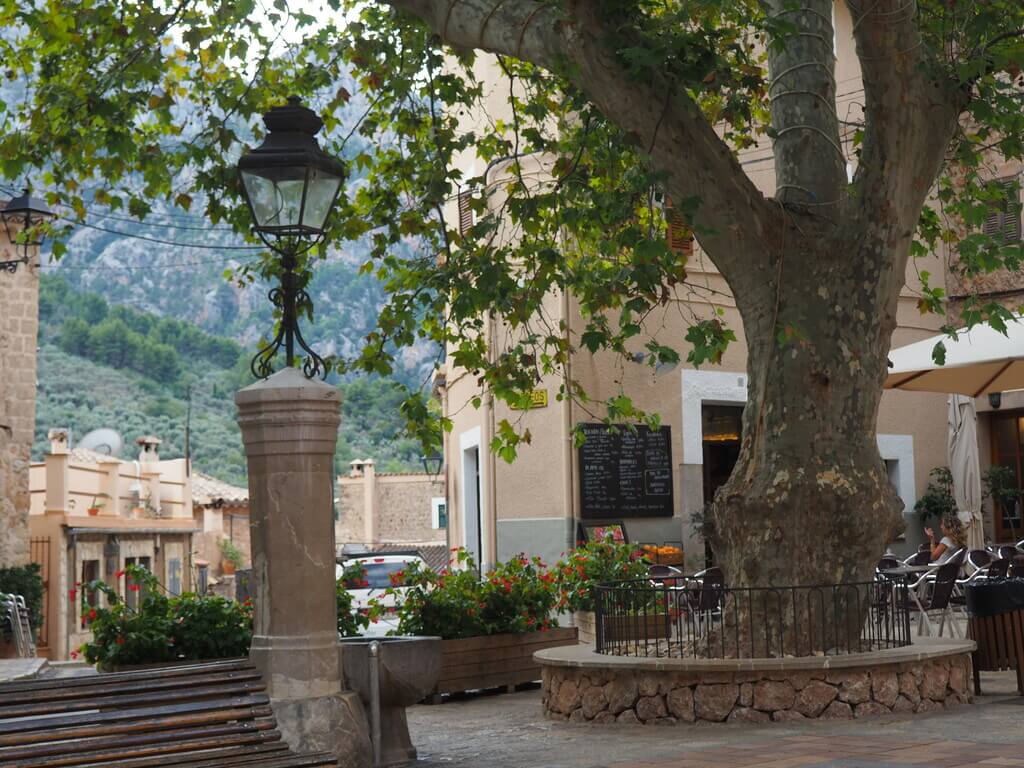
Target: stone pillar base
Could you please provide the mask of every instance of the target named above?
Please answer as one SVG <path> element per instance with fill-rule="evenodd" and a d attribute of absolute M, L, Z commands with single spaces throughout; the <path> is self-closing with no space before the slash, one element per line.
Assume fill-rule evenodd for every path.
<path fill-rule="evenodd" d="M 275 700 L 271 702 L 276 720 L 283 739 L 295 751 L 301 753 L 326 751 L 338 756 L 338 768 L 368 768 L 373 765 L 372 748 L 368 737 L 369 725 L 362 705 L 356 693 L 347 691 L 333 695 L 313 698 Z"/>

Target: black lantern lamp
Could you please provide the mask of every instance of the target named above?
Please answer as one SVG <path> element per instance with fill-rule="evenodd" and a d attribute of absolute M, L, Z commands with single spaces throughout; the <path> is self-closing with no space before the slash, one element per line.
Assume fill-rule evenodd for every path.
<path fill-rule="evenodd" d="M 269 292 L 269 298 L 281 311 L 280 327 L 274 340 L 260 351 L 252 361 L 251 370 L 257 378 L 265 378 L 273 372 L 272 361 L 279 349 L 285 347 L 287 366 L 293 366 L 295 342 L 309 355 L 303 365 L 303 372 L 309 378 L 326 375 L 326 364 L 305 342 L 298 328 L 297 308 L 311 301 L 295 273 L 299 256 L 324 239 L 326 220 L 338 197 L 345 174 L 344 164 L 322 151 L 315 137 L 323 125 L 322 120 L 296 97 L 289 97 L 287 105 L 273 108 L 262 117 L 269 133 L 262 145 L 240 157 L 238 168 L 243 193 L 255 224 L 255 230 L 265 244 L 281 257 L 281 285 Z"/>
<path fill-rule="evenodd" d="M 19 259 L 0 261 L 0 269 L 14 274 L 19 264 L 27 264 L 29 260 L 29 248 L 41 245 L 43 235 L 37 230 L 38 226 L 56 218 L 56 214 L 48 207 L 44 201 L 31 195 L 27 188 L 21 195 L 10 200 L 0 213 L 8 239 L 12 243 L 20 242 L 23 248 L 23 256 Z"/>
<path fill-rule="evenodd" d="M 429 455 L 422 456 L 421 458 L 426 474 L 435 478 L 440 474 L 443 464 L 443 456 L 436 452 Z"/>

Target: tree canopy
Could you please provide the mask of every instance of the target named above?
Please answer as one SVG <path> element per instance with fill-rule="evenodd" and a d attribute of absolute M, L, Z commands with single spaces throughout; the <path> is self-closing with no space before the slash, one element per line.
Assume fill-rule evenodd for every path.
<path fill-rule="evenodd" d="M 627 352 L 640 339 L 652 365 L 679 359 L 678 345 L 644 324 L 652 310 L 693 294 L 718 301 L 707 286 L 688 279 L 686 254 L 667 246 L 662 202 L 668 197 L 739 299 L 761 304 L 778 266 L 768 244 L 790 228 L 826 231 L 852 221 L 869 229 L 871 211 L 888 209 L 913 256 L 956 242 L 951 268 L 967 277 L 1021 265 L 1021 246 L 976 230 L 981 221 L 1016 189 L 996 183 L 992 163 L 1024 154 L 1020 67 L 1024 57 L 1024 6 L 1016 0 L 848 0 L 864 85 L 863 112 L 843 120 L 835 113 L 832 0 L 329 0 L 321 7 L 249 0 L 135 3 L 81 0 L 0 6 L 8 84 L 0 140 L 0 172 L 11 181 L 30 177 L 59 209 L 67 226 L 97 207 L 143 218 L 155 197 L 170 200 L 186 210 L 200 204 L 211 220 L 250 230 L 232 164 L 262 133 L 256 117 L 291 93 L 303 96 L 325 118 L 324 148 L 345 157 L 354 173 L 329 237 L 334 241 L 368 238 L 373 256 L 363 267 L 386 283 L 390 298 L 362 354 L 337 365 L 387 375 L 396 349 L 424 337 L 441 344 L 495 396 L 513 402 L 525 397 L 539 376 L 560 370 L 573 348 Z M 690 317 L 688 361 L 715 362 L 734 335 L 718 313 Z M 778 183 L 774 197 L 763 196 L 737 161 L 737 152 L 767 139 L 774 147 Z M 554 290 L 568 290 L 579 302 L 586 328 L 574 339 L 545 315 L 543 301 Z M 486 104 L 494 95 L 477 68 L 479 50 L 494 53 L 503 73 L 504 115 L 489 115 Z M 436 439 L 437 425 L 420 393 L 413 392 L 403 406 L 422 440 Z M 1010 311 L 995 300 L 977 297 L 962 306 L 965 321 L 1005 323 Z M 933 277 L 923 273 L 922 311 L 944 312 L 947 296 Z M 480 330 L 487 312 L 511 329 L 500 350 L 489 350 Z M 644 418 L 622 391 L 601 404 L 611 419 Z M 460 191 L 477 215 L 467 228 L 443 213 Z M 799 340 L 801 319 L 777 317 L 778 344 Z M 510 456 L 522 435 L 504 428 L 496 441 Z M 559 397 L 588 398 L 569 380 Z M 398 255 L 397 244 L 411 242 L 415 256 Z M 259 269 L 272 275 L 275 262 L 266 256 Z"/>

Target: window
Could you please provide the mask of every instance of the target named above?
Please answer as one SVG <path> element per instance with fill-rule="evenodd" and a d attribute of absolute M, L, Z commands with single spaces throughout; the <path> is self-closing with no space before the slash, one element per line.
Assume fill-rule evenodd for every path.
<path fill-rule="evenodd" d="M 139 586 L 126 579 L 126 588 L 124 597 L 126 606 L 133 610 L 137 610 L 139 606 L 142 594 L 140 589 L 132 589 Z M 125 557 L 125 566 L 137 566 L 151 572 L 151 558 L 147 556 L 142 556 L 138 557 Z"/>
<path fill-rule="evenodd" d="M 675 208 L 670 199 L 666 198 L 664 206 L 664 214 L 666 222 L 666 236 L 669 249 L 681 256 L 689 256 L 693 254 L 694 237 L 681 212 Z"/>
<path fill-rule="evenodd" d="M 447 528 L 447 520 L 446 499 L 442 497 L 435 497 L 431 499 L 432 525 L 432 529 L 442 529 Z"/>
<path fill-rule="evenodd" d="M 474 213 L 472 207 L 472 191 L 463 191 L 458 194 L 457 202 L 458 208 L 458 222 L 460 235 L 467 235 L 474 222 Z"/>
<path fill-rule="evenodd" d="M 1001 235 L 1004 243 L 1013 243 L 1021 241 L 1021 216 L 1018 181 L 1015 177 L 1001 180 L 997 182 L 1003 189 L 1006 196 L 1000 201 L 992 203 L 992 210 L 983 226 L 984 234 L 995 237 Z"/>
<path fill-rule="evenodd" d="M 79 626 L 83 629 L 87 628 L 89 621 L 87 617 L 88 609 L 98 606 L 98 591 L 85 589 L 87 584 L 100 578 L 100 560 L 96 559 L 83 560 L 81 564 L 81 581 L 83 598 L 82 613 Z"/>
<path fill-rule="evenodd" d="M 182 588 L 182 562 L 180 558 L 175 557 L 168 560 L 167 565 L 167 586 L 168 592 L 172 595 L 180 595 Z"/>

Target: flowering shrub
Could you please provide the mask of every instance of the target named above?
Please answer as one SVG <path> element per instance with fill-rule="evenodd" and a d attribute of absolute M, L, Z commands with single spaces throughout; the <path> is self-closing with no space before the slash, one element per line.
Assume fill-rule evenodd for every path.
<path fill-rule="evenodd" d="M 186 593 L 176 597 L 169 597 L 153 575 L 143 568 L 130 565 L 126 571 L 119 571 L 115 577 L 125 576 L 128 590 L 139 593 L 136 607 L 129 606 L 111 587 L 101 580 L 92 581 L 83 588 L 82 616 L 93 633 L 92 641 L 85 643 L 73 657 L 81 653 L 87 661 L 107 668 L 124 665 L 242 656 L 248 654 L 252 633 L 252 613 L 250 601 L 242 604 L 219 597 Z M 105 596 L 108 607 L 90 606 L 84 599 L 89 592 Z"/>
<path fill-rule="evenodd" d="M 349 590 L 363 588 L 368 585 L 363 566 L 358 563 L 347 567 L 336 583 L 337 627 L 339 635 L 343 637 L 353 637 L 359 635 L 368 628 L 371 622 L 377 622 L 381 607 L 371 599 L 369 609 L 355 609 L 353 605 L 354 599 Z"/>
<path fill-rule="evenodd" d="M 604 582 L 644 578 L 648 572 L 648 564 L 642 553 L 630 545 L 606 539 L 580 545 L 556 564 L 555 574 L 558 596 L 558 608 L 576 611 L 594 611 L 593 587 Z"/>
<path fill-rule="evenodd" d="M 397 597 L 398 634 L 430 635 L 450 639 L 493 634 L 543 631 L 555 625 L 551 617 L 556 601 L 554 578 L 546 572 L 539 558 L 528 559 L 520 556 L 500 565 L 480 579 L 472 557 L 467 551 L 458 548 L 453 550 L 455 569 L 447 568 L 438 572 L 413 562 L 405 571 L 394 575 L 394 583 L 407 585 L 405 589 L 389 588 L 385 593 Z"/>

